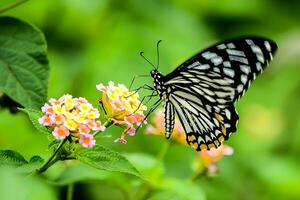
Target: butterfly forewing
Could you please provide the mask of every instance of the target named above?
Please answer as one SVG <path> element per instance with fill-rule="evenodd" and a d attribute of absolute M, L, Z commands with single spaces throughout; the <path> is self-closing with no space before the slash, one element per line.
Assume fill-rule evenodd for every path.
<path fill-rule="evenodd" d="M 172 72 L 166 76 L 166 83 L 171 82 L 175 84 L 179 76 L 183 76 L 186 74 L 195 75 L 191 80 L 198 80 L 210 74 L 218 74 L 223 81 L 214 80 L 216 81 L 209 81 L 212 86 L 213 82 L 217 82 L 224 87 L 224 82 L 227 81 L 235 91 L 231 100 L 237 100 L 243 95 L 257 75 L 260 74 L 272 59 L 277 47 L 275 43 L 267 39 L 256 37 L 248 37 L 234 40 L 230 40 L 213 46 L 197 54 L 182 64 Z M 212 87 L 212 92 L 216 92 L 215 91 Z"/>
<path fill-rule="evenodd" d="M 237 100 L 242 96 L 249 87 L 251 83 L 263 70 L 270 62 L 277 48 L 276 44 L 269 40 L 258 37 L 248 37 L 226 41 L 213 46 L 197 54 L 182 64 L 169 74 L 164 77 L 160 84 L 165 86 L 166 89 L 157 88 L 159 94 L 166 94 L 165 115 L 165 126 L 167 139 L 169 138 L 174 126 L 174 112 L 176 112 L 185 131 L 187 143 L 197 150 L 208 149 L 219 146 L 223 140 L 227 140 L 230 134 L 236 131 L 236 125 L 239 118 L 233 104 Z"/>

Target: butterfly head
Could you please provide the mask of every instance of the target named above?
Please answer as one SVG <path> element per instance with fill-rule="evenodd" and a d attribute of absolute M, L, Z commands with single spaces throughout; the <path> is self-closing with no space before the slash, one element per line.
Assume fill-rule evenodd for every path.
<path fill-rule="evenodd" d="M 163 77 L 163 75 L 156 69 L 155 69 L 151 71 L 150 74 L 151 76 L 154 80 L 154 82 L 161 82 Z"/>

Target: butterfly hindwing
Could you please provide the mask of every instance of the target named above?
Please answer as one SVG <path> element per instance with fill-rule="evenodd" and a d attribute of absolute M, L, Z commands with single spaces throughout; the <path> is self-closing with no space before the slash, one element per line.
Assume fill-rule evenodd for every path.
<path fill-rule="evenodd" d="M 236 131 L 236 127 L 238 119 L 238 116 L 233 105 L 232 104 L 224 108 L 220 108 L 217 106 L 212 105 L 208 106 L 205 104 L 210 103 L 204 99 L 196 101 L 193 101 L 197 98 L 190 98 L 194 100 L 185 99 L 172 93 L 169 99 L 173 106 L 185 131 L 187 143 L 198 151 L 204 149 L 217 148 L 223 141 L 228 139 L 230 134 Z"/>

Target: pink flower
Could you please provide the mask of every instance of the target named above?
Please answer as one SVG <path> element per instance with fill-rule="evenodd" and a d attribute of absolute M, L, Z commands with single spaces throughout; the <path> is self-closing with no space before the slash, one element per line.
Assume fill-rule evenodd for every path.
<path fill-rule="evenodd" d="M 45 103 L 43 107 L 41 109 L 43 113 L 49 114 L 53 114 L 54 113 L 53 109 L 49 104 Z"/>
<path fill-rule="evenodd" d="M 56 114 L 50 116 L 50 117 L 54 124 L 55 123 L 57 125 L 59 125 L 64 124 L 65 120 L 65 117 L 62 115 L 54 115 Z"/>
<path fill-rule="evenodd" d="M 118 138 L 114 141 L 115 143 L 120 142 L 124 144 L 126 144 L 128 142 L 124 139 L 126 138 Z"/>
<path fill-rule="evenodd" d="M 105 129 L 105 128 L 101 123 L 100 121 L 96 121 L 91 119 L 87 120 L 86 120 L 85 124 L 91 129 L 94 131 L 104 131 Z"/>
<path fill-rule="evenodd" d="M 53 123 L 52 119 L 48 116 L 46 115 L 44 116 L 43 116 L 38 119 L 39 123 L 45 126 L 51 126 Z"/>
<path fill-rule="evenodd" d="M 68 136 L 70 135 L 69 129 L 62 125 L 57 126 L 55 127 L 53 132 L 52 133 L 55 138 L 59 140 L 63 140 L 64 139 Z"/>
<path fill-rule="evenodd" d="M 79 143 L 85 148 L 92 148 L 95 144 L 96 142 L 93 136 L 89 134 L 84 134 L 80 136 Z"/>
<path fill-rule="evenodd" d="M 86 125 L 82 124 L 78 126 L 78 129 L 79 133 L 84 134 L 89 134 L 90 132 L 90 128 Z"/>
<path fill-rule="evenodd" d="M 59 140 L 64 140 L 67 136 L 69 141 L 78 143 L 80 141 L 88 147 L 94 146 L 95 142 L 92 135 L 91 131 L 97 132 L 106 130 L 105 128 L 98 119 L 100 116 L 98 109 L 94 108 L 86 99 L 81 97 L 77 98 L 72 97 L 72 95 L 67 94 L 62 96 L 58 99 L 51 98 L 41 109 L 45 115 L 39 119 L 39 123 L 47 127 L 51 130 L 54 137 Z M 85 135 L 84 137 L 81 135 Z"/>

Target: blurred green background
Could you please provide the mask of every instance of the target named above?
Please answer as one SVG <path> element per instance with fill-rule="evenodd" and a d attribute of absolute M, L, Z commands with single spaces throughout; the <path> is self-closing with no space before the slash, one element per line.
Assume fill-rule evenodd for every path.
<path fill-rule="evenodd" d="M 188 1 L 170 0 L 147 1 L 143 0 L 32 0 L 4 14 L 18 17 L 35 25 L 43 31 L 47 40 L 51 71 L 50 75 L 48 96 L 57 98 L 64 94 L 69 93 L 75 96 L 84 96 L 96 106 L 100 93 L 95 89 L 95 85 L 101 82 L 105 84 L 109 81 L 126 84 L 128 86 L 134 75 L 148 74 L 151 68 L 139 55 L 139 51 L 145 51 L 145 56 L 156 63 L 156 42 L 161 38 L 161 71 L 165 75 L 187 58 L 217 41 L 243 35 L 259 35 L 272 39 L 277 42 L 279 49 L 271 65 L 253 84 L 241 101 L 236 104 L 240 117 L 237 133 L 233 134 L 227 144 L 233 147 L 235 152 L 233 156 L 222 159 L 219 163 L 219 174 L 212 179 L 202 178 L 196 181 L 196 185 L 208 199 L 300 199 L 300 117 L 299 113 L 300 83 L 300 0 L 222 0 L 192 0 Z M 21 152 L 28 158 L 39 153 L 45 158 L 52 152 L 47 151 L 48 140 L 34 129 L 27 117 L 23 114 L 12 115 L 6 110 L 0 112 L 0 148 L 11 149 Z M 116 128 L 108 129 L 113 138 L 103 138 L 98 142 L 124 153 L 139 152 L 156 156 L 166 141 L 163 137 L 145 135 L 143 129 L 134 137 L 129 137 L 126 145 L 112 142 L 123 130 Z M 164 177 L 171 177 L 177 180 L 184 180 L 193 173 L 190 164 L 196 156 L 196 152 L 178 144 L 171 147 L 164 160 Z M 123 199 L 114 186 L 98 181 L 75 185 L 76 193 L 90 193 L 81 197 L 88 199 Z M 146 82 L 152 84 L 150 78 L 140 78 L 135 83 L 136 87 Z M 0 7 L 15 1 L 1 0 Z M 118 195 L 104 196 L 110 192 Z M 55 191 L 61 194 L 58 186 Z M 52 174 L 56 174 L 54 166 Z"/>

